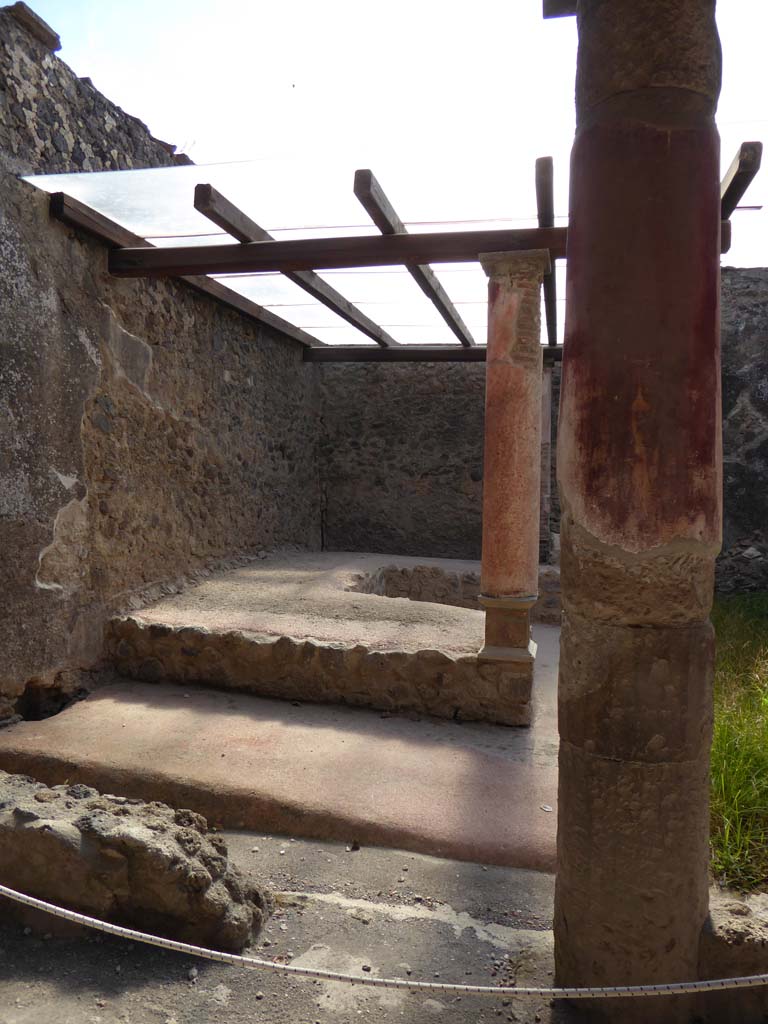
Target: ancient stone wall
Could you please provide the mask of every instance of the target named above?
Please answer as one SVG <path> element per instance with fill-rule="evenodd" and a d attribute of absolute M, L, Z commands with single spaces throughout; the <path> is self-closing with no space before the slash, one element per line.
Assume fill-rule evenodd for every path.
<path fill-rule="evenodd" d="M 94 663 L 101 649 L 102 624 L 112 609 L 130 605 L 132 596 L 230 557 L 286 545 L 320 546 L 315 404 L 311 376 L 302 360 L 301 346 L 178 282 L 120 281 L 106 274 L 106 249 L 49 219 L 47 195 L 0 171 L 0 535 L 0 572 L 4 583 L 0 605 L 0 719 L 30 680 L 65 684 L 70 674 Z"/>
<path fill-rule="evenodd" d="M 182 155 L 174 155 L 175 147 L 155 139 L 140 120 L 126 113 L 101 94 L 87 78 L 81 79 L 50 50 L 58 44 L 55 35 L 19 4 L 0 9 L 0 168 L 16 174 L 49 173 L 159 167 L 190 161 Z"/>
<path fill-rule="evenodd" d="M 323 482 L 323 547 L 327 549 L 476 559 L 480 557 L 485 367 L 483 363 L 330 363 L 317 365 L 322 405 L 321 477 Z"/>
<path fill-rule="evenodd" d="M 723 550 L 716 567 L 716 587 L 723 594 L 743 590 L 768 590 L 768 269 L 726 269 L 722 273 L 722 342 L 724 520 L 723 525 Z"/>
<path fill-rule="evenodd" d="M 0 569 L 4 583 L 0 606 L 0 719 L 10 714 L 25 685 L 76 688 L 79 670 L 93 665 L 101 651 L 103 622 L 114 608 L 136 606 L 140 599 L 219 562 L 276 546 L 320 547 L 314 384 L 297 344 L 177 282 L 119 281 L 106 275 L 106 248 L 49 220 L 47 196 L 13 177 L 17 174 L 162 166 L 178 162 L 172 147 L 153 138 L 141 121 L 124 113 L 52 54 L 58 43 L 54 33 L 20 3 L 0 10 L 0 367 Z"/>
<path fill-rule="evenodd" d="M 323 490 L 323 548 L 473 559 L 480 558 L 482 496 L 485 365 L 481 363 L 328 363 L 317 365 L 322 407 L 321 475 Z M 550 559 L 550 534 L 542 522 L 539 559 L 545 564 Z"/>

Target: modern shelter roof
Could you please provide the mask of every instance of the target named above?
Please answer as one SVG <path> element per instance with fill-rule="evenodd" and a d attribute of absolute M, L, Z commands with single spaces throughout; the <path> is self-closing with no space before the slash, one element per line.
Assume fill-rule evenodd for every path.
<path fill-rule="evenodd" d="M 25 180 L 50 193 L 63 192 L 158 247 L 231 243 L 232 238 L 195 209 L 193 204 L 195 185 L 207 182 L 278 240 L 380 234 L 352 191 L 354 168 L 270 160 L 234 163 L 178 166 L 173 168 L 33 176 Z M 470 201 L 456 202 L 456 192 L 434 186 L 435 176 L 426 168 L 396 182 L 381 181 L 409 233 L 531 227 L 538 225 L 532 174 L 528 216 L 507 216 L 511 203 L 502 181 L 479 180 L 477 193 Z M 319 275 L 402 345 L 460 344 L 404 266 L 319 271 Z M 225 285 L 303 329 L 325 344 L 371 345 L 375 343 L 279 272 L 222 276 Z M 478 345 L 485 344 L 487 317 L 487 281 L 479 264 L 432 264 L 437 277 Z M 556 217 L 555 224 L 565 226 L 566 216 Z M 562 307 L 557 318 L 562 333 Z M 558 292 L 564 297 L 564 278 Z M 564 275 L 562 264 L 556 272 Z"/>
<path fill-rule="evenodd" d="M 561 261 L 543 287 L 542 323 L 548 323 L 550 344 L 562 342 L 565 287 L 563 263 L 567 218 L 554 210 L 552 160 L 537 159 L 529 197 L 510 197 L 504 177 L 479 168 L 476 189 L 458 188 L 445 173 L 422 166 L 393 174 L 391 182 L 378 182 L 372 172 L 315 161 L 264 160 L 153 169 L 32 176 L 24 179 L 47 192 L 74 200 L 71 223 L 107 218 L 107 240 L 142 259 L 141 270 L 129 261 L 109 261 L 112 272 L 153 275 L 162 263 L 166 273 L 189 275 L 209 292 L 242 308 L 244 299 L 254 305 L 250 311 L 310 346 L 438 346 L 471 348 L 484 345 L 487 325 L 487 281 L 475 257 L 488 246 L 512 248 L 550 246 L 559 237 Z M 723 221 L 747 208 L 753 217 L 739 217 L 738 231 L 743 240 L 728 262 L 747 262 L 766 209 L 761 202 L 738 205 L 760 167 L 761 143 L 743 143 L 721 185 Z M 291 263 L 249 258 L 255 249 L 273 254 L 287 241 L 290 251 L 313 249 L 315 263 L 296 255 Z M 328 260 L 327 254 L 360 249 L 360 243 L 371 256 Z M 233 241 L 258 244 L 235 249 L 234 262 L 224 256 Z M 448 238 L 461 239 L 459 261 L 442 263 L 435 260 L 456 259 L 456 243 Z M 398 266 L 374 265 L 400 258 Z M 177 248 L 178 258 L 158 251 Z M 419 243 L 403 235 L 424 235 Z"/>

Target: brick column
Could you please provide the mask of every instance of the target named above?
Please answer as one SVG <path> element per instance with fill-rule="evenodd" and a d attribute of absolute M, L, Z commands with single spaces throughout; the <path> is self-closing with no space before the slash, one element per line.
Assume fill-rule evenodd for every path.
<path fill-rule="evenodd" d="M 485 660 L 527 663 L 532 677 L 535 646 L 530 636 L 530 609 L 538 596 L 540 471 L 541 467 L 541 415 L 542 348 L 540 342 L 540 292 L 542 280 L 551 263 L 546 249 L 515 253 L 484 254 L 479 258 L 489 278 L 488 345 L 486 368 L 486 385 L 481 592 L 480 601 L 486 610 L 485 644 L 478 656 Z"/>
<path fill-rule="evenodd" d="M 720 55 L 712 0 L 578 0 L 577 132 L 572 156 L 566 318 L 557 466 L 562 512 L 562 592 L 564 608 L 559 687 L 560 769 L 555 933 L 558 985 L 613 985 L 695 979 L 699 938 L 708 910 L 708 776 L 712 718 L 713 631 L 708 620 L 721 530 L 721 473 L 719 335 L 719 141 L 713 118 L 720 83 Z M 692 1019 L 686 998 L 594 1003 L 589 1020 L 670 1022 Z"/>

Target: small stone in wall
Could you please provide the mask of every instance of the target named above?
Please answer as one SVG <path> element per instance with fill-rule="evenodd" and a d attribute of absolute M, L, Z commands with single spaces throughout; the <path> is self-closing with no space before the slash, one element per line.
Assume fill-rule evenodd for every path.
<path fill-rule="evenodd" d="M 743 558 L 751 559 L 762 558 L 762 553 L 756 548 L 751 546 L 741 553 Z"/>

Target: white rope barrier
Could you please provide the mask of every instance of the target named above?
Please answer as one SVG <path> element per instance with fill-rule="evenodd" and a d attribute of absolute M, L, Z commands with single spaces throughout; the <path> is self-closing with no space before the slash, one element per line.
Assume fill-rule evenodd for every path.
<path fill-rule="evenodd" d="M 587 988 L 498 986 L 416 981 L 347 974 L 227 953 L 153 935 L 104 921 L 63 908 L 20 892 L 0 884 L 0 895 L 13 901 L 48 913 L 63 920 L 95 929 L 110 935 L 141 942 L 165 949 L 247 969 L 274 971 L 280 974 L 375 988 L 398 989 L 413 992 L 437 992 L 460 995 L 469 994 L 510 998 L 510 996 L 570 1000 L 680 995 L 727 990 L 754 988 L 768 984 L 768 974 L 722 979 L 649 985 L 591 987 Z"/>

